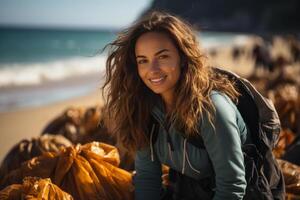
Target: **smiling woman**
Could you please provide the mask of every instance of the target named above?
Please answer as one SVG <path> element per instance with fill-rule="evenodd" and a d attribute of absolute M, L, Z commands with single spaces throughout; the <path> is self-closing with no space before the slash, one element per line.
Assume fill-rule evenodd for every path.
<path fill-rule="evenodd" d="M 246 186 L 244 161 L 241 145 L 246 141 L 247 129 L 243 119 L 233 102 L 239 95 L 233 83 L 228 78 L 218 74 L 205 64 L 205 59 L 194 32 L 189 25 L 177 17 L 162 12 L 152 12 L 119 34 L 118 38 L 110 44 L 111 49 L 106 64 L 106 79 L 103 88 L 107 98 L 107 107 L 108 115 L 114 123 L 113 131 L 117 134 L 120 143 L 136 153 L 135 165 L 136 173 L 134 179 L 136 199 L 150 200 L 162 198 L 161 164 L 167 165 L 179 176 L 193 177 L 198 180 L 202 190 L 196 190 L 191 193 L 171 190 L 172 196 L 176 199 L 204 199 L 222 200 L 227 199 L 243 199 Z M 205 149 L 196 148 L 185 139 L 198 134 L 202 135 Z M 157 130 L 156 139 L 153 131 Z M 159 127 L 155 128 L 156 123 Z M 153 120 L 157 122 L 153 124 Z"/>

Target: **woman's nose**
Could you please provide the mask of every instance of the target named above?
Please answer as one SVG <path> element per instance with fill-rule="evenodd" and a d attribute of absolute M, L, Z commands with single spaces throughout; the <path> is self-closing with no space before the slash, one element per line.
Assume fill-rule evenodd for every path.
<path fill-rule="evenodd" d="M 151 65 L 150 68 L 151 71 L 160 71 L 160 66 L 158 61 L 156 60 L 158 59 L 153 59 L 155 60 L 151 60 L 153 61 L 149 64 Z"/>

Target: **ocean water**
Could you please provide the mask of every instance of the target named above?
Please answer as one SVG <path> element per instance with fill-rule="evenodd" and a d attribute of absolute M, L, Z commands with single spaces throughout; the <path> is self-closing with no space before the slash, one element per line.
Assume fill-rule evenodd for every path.
<path fill-rule="evenodd" d="M 98 88 L 105 68 L 106 52 L 101 52 L 104 47 L 116 37 L 116 32 L 108 30 L 100 30 L 96 31 L 86 30 L 56 30 L 18 29 L 2 29 L 0 31 L 0 111 L 8 111 L 31 106 L 43 105 L 49 103 L 66 99 L 77 96 L 83 95 Z M 214 46 L 227 45 L 244 39 L 244 36 L 230 33 L 218 33 L 204 32 L 199 35 L 201 41 L 201 45 L 205 48 L 210 48 Z M 66 84 L 71 82 L 74 84 Z"/>

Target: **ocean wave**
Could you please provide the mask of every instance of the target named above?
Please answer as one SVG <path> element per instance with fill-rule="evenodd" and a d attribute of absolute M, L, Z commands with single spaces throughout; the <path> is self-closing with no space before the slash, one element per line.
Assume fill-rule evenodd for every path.
<path fill-rule="evenodd" d="M 100 74 L 105 68 L 106 55 L 100 55 L 102 56 L 84 57 L 75 57 L 62 60 L 53 61 L 49 62 L 41 62 L 21 64 L 0 64 L 0 87 L 17 86 L 32 85 L 36 85 L 41 84 L 44 82 L 53 81 L 57 81 L 72 77 L 88 74 L 98 73 Z"/>

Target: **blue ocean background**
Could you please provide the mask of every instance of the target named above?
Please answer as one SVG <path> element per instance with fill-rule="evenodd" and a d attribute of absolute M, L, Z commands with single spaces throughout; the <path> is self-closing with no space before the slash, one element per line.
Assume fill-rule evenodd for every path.
<path fill-rule="evenodd" d="M 100 87 L 101 82 L 103 79 L 103 74 L 107 52 L 101 50 L 117 36 L 117 30 L 76 30 L 32 29 L 0 28 L 0 112 L 13 110 L 31 106 L 37 106 L 87 94 L 92 91 Z M 205 49 L 233 44 L 237 39 L 240 40 L 245 36 L 239 34 L 229 33 L 202 32 L 199 34 L 201 45 Z"/>

